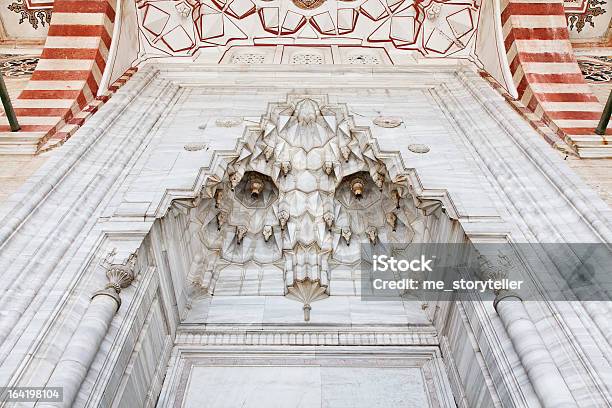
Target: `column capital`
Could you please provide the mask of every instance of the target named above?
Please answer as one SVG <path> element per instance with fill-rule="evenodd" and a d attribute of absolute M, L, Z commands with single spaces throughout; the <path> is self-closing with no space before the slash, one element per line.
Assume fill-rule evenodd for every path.
<path fill-rule="evenodd" d="M 91 297 L 92 301 L 96 296 L 108 296 L 117 302 L 117 311 L 121 304 L 120 293 L 122 289 L 126 288 L 131 284 L 135 277 L 135 264 L 137 255 L 133 252 L 122 264 L 111 263 L 110 260 L 115 254 L 115 250 L 112 250 L 103 261 L 101 265 L 106 269 L 106 274 L 108 281 L 104 288 L 95 292 Z"/>
<path fill-rule="evenodd" d="M 111 264 L 107 267 L 106 274 L 109 281 L 105 287 L 107 289 L 114 289 L 117 294 L 119 294 L 121 290 L 128 287 L 134 279 L 134 268 L 136 260 L 136 253 L 131 253 L 125 262 L 121 264 Z"/>

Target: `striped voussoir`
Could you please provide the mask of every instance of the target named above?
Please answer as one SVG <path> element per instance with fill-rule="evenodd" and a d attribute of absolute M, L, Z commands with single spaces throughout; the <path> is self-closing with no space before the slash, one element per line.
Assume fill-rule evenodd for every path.
<path fill-rule="evenodd" d="M 509 64 L 520 102 L 576 150 L 581 157 L 612 157 L 612 146 L 608 144 L 612 131 L 609 127 L 606 136 L 595 135 L 594 131 L 604 107 L 592 93 L 579 68 L 570 43 L 564 8 L 562 0 L 502 0 L 502 13 L 501 18 L 505 39 L 505 47 Z"/>
<path fill-rule="evenodd" d="M 22 131 L 10 133 L 7 125 L 0 125 L 0 151 L 19 153 L 34 153 L 61 128 L 68 123 L 91 102 L 95 99 L 108 56 L 115 17 L 114 0 L 55 0 L 48 34 L 41 57 L 33 74 L 26 87 L 13 103 Z"/>
<path fill-rule="evenodd" d="M 568 145 L 564 139 L 559 136 L 558 132 L 554 131 L 545 123 L 539 118 L 519 100 L 514 99 L 491 75 L 484 71 L 479 71 L 480 75 L 506 99 L 510 106 L 526 120 L 531 126 L 535 130 L 551 145 L 563 153 L 569 155 L 578 156 L 572 146 Z"/>
<path fill-rule="evenodd" d="M 77 113 L 53 134 L 48 137 L 38 145 L 37 152 L 40 153 L 45 152 L 60 146 L 74 134 L 85 122 L 90 117 L 99 110 L 100 107 L 109 100 L 113 93 L 126 83 L 138 69 L 137 66 L 129 69 L 108 88 L 103 94 L 96 97 L 84 107 L 81 111 Z"/>

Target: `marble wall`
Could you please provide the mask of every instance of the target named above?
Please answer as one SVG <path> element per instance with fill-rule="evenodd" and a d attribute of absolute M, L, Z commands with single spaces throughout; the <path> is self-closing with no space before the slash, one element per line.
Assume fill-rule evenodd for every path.
<path fill-rule="evenodd" d="M 398 153 L 416 195 L 441 202 L 448 216 L 462 228 L 445 235 L 464 234 L 473 242 L 599 242 L 610 239 L 610 209 L 565 164 L 470 66 L 441 64 L 394 67 L 278 66 L 246 67 L 176 63 L 144 66 L 0 210 L 0 273 L 8 283 L 0 294 L 4 313 L 0 317 L 0 382 L 11 385 L 46 385 L 87 310 L 93 293 L 108 283 L 101 262 L 114 247 L 120 263 L 136 250 L 138 257 L 136 280 L 121 291 L 121 306 L 115 314 L 76 395 L 75 406 L 149 406 L 174 401 L 191 363 L 205 370 L 210 364 L 193 363 L 212 354 L 265 346 L 266 354 L 317 347 L 344 347 L 347 354 L 367 345 L 398 346 L 398 352 L 419 360 L 424 383 L 441 404 L 454 400 L 459 406 L 544 406 L 523 360 L 491 302 L 429 303 L 427 307 L 395 303 L 365 305 L 355 296 L 334 296 L 314 304 L 312 325 L 304 324 L 300 304 L 278 296 L 203 297 L 192 303 L 184 279 L 189 259 L 180 251 L 186 241 L 173 207 L 198 197 L 209 176 L 223 171 L 248 123 L 257 122 L 269 104 L 285 100 L 290 93 L 326 94 L 332 103 L 346 103 L 357 126 L 370 129 L 381 150 Z M 610 401 L 610 347 L 591 307 L 578 302 L 526 302 L 525 310 L 578 407 L 600 407 Z M 373 120 L 382 115 L 400 117 L 403 125 L 393 128 L 378 127 Z M 216 126 L 219 118 L 222 125 L 240 119 L 235 127 Z M 385 318 L 383 328 L 371 323 Z"/>

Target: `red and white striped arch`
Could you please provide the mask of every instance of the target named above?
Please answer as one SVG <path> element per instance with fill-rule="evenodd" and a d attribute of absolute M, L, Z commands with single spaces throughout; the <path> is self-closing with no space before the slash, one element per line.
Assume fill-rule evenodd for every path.
<path fill-rule="evenodd" d="M 608 144 L 609 136 L 599 136 L 594 134 L 594 130 L 600 117 L 603 107 L 592 93 L 579 68 L 570 43 L 564 7 L 562 0 L 503 0 L 501 18 L 505 40 L 505 47 L 510 68 L 520 101 L 576 149 L 582 157 L 612 157 L 612 149 Z M 612 128 L 607 132 L 612 135 Z"/>
<path fill-rule="evenodd" d="M 65 134 L 63 127 L 83 123 L 79 116 L 96 97 L 107 62 L 115 18 L 115 0 L 55 0 L 49 32 L 41 59 L 27 87 L 13 103 L 23 131 L 16 133 L 8 133 L 8 126 L 0 126 L 0 151 L 6 145 L 21 147 L 21 152 L 32 153 L 47 143 L 50 138 Z M 502 0 L 501 20 L 503 27 L 504 43 L 509 66 L 520 100 L 542 121 L 546 123 L 563 138 L 575 146 L 582 156 L 612 156 L 607 140 L 593 132 L 602 109 L 601 105 L 590 91 L 582 76 L 572 52 L 562 0 Z"/>
<path fill-rule="evenodd" d="M 13 103 L 22 131 L 9 134 L 7 125 L 0 126 L 0 144 L 22 147 L 21 152 L 32 153 L 94 99 L 96 95 L 105 68 L 111 41 L 115 17 L 114 0 L 55 0 L 48 34 L 40 60 L 28 84 Z"/>

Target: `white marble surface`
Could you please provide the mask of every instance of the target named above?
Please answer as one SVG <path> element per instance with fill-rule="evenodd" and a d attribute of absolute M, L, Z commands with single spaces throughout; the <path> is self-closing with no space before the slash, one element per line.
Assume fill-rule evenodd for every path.
<path fill-rule="evenodd" d="M 282 329 L 303 332 L 299 304 L 275 295 L 226 297 L 190 304 L 185 258 L 180 256 L 184 242 L 154 221 L 166 215 L 172 200 L 197 196 L 207 175 L 224 165 L 223 155 L 216 150 L 234 150 L 244 127 L 220 129 L 212 124 L 219 115 L 257 120 L 269 103 L 282 101 L 292 92 L 327 93 L 332 103 L 347 103 L 358 125 L 370 127 L 382 150 L 398 151 L 418 194 L 439 199 L 473 241 L 610 242 L 611 210 L 550 149 L 530 127 L 474 72 L 462 66 L 358 68 L 334 67 L 238 67 L 180 64 L 144 67 L 6 203 L 0 213 L 0 274 L 6 279 L 0 297 L 0 383 L 44 386 L 84 313 L 91 293 L 106 282 L 97 263 L 115 246 L 122 257 L 140 247 L 141 276 L 122 296 L 123 305 L 114 318 L 77 396 L 75 406 L 152 406 L 166 376 L 165 394 L 177 389 L 172 372 L 182 373 L 180 346 L 173 347 L 176 332 L 190 327 L 180 335 L 191 340 L 188 349 L 203 350 L 206 337 L 188 330 L 211 330 L 212 321 L 219 326 L 214 337 L 240 348 L 253 337 L 232 335 L 232 328 L 242 334 L 250 324 L 262 340 L 281 348 L 293 334 L 281 334 Z M 346 292 L 312 304 L 313 330 L 335 329 L 319 338 L 350 343 L 352 353 L 377 337 L 377 330 L 428 322 L 427 329 L 439 333 L 428 340 L 446 351 L 438 378 L 447 378 L 461 407 L 539 406 L 526 371 L 492 305 L 475 302 L 452 306 L 432 303 L 425 311 L 394 304 L 364 306 L 357 297 Z M 595 322 L 592 310 L 580 304 L 526 304 L 526 310 L 572 394 L 581 407 L 603 407 L 610 399 L 611 348 Z M 402 116 L 403 127 L 387 132 L 373 126 L 372 119 L 382 113 Z M 419 336 L 380 336 L 384 345 L 395 341 L 422 349 Z M 408 143 L 427 143 L 431 152 L 420 155 L 407 150 Z M 188 151 L 183 148 L 188 143 L 205 143 L 209 150 Z M 357 335 L 343 333 L 357 325 L 364 333 Z M 384 315 L 386 328 L 372 327 Z"/>
<path fill-rule="evenodd" d="M 194 302 L 183 323 L 234 324 L 303 324 L 302 305 L 283 296 L 215 296 Z M 323 324 L 356 325 L 378 324 L 405 325 L 431 325 L 421 309 L 421 303 L 408 301 L 404 302 L 388 300 L 382 301 L 362 301 L 359 296 L 331 296 L 312 304 L 311 321 L 312 325 Z"/>
<path fill-rule="evenodd" d="M 278 406 L 329 408 L 406 406 L 411 407 L 455 407 L 445 376 L 439 353 L 435 347 L 368 346 L 356 347 L 314 347 L 305 345 L 298 347 L 281 346 L 273 348 L 266 346 L 236 348 L 232 346 L 195 348 L 178 346 L 172 358 L 166 381 L 177 385 L 171 389 L 165 386 L 157 406 L 205 406 L 222 407 L 247 406 L 251 407 Z"/>
<path fill-rule="evenodd" d="M 252 367 L 248 366 L 214 367 L 197 366 L 192 368 L 183 406 L 190 407 L 231 408 L 235 407 L 256 408 L 262 407 L 279 408 L 376 408 L 402 407 L 419 408 L 428 406 L 428 399 L 426 394 L 420 369 L 412 367 L 398 368 L 357 367 L 287 366 Z"/>

